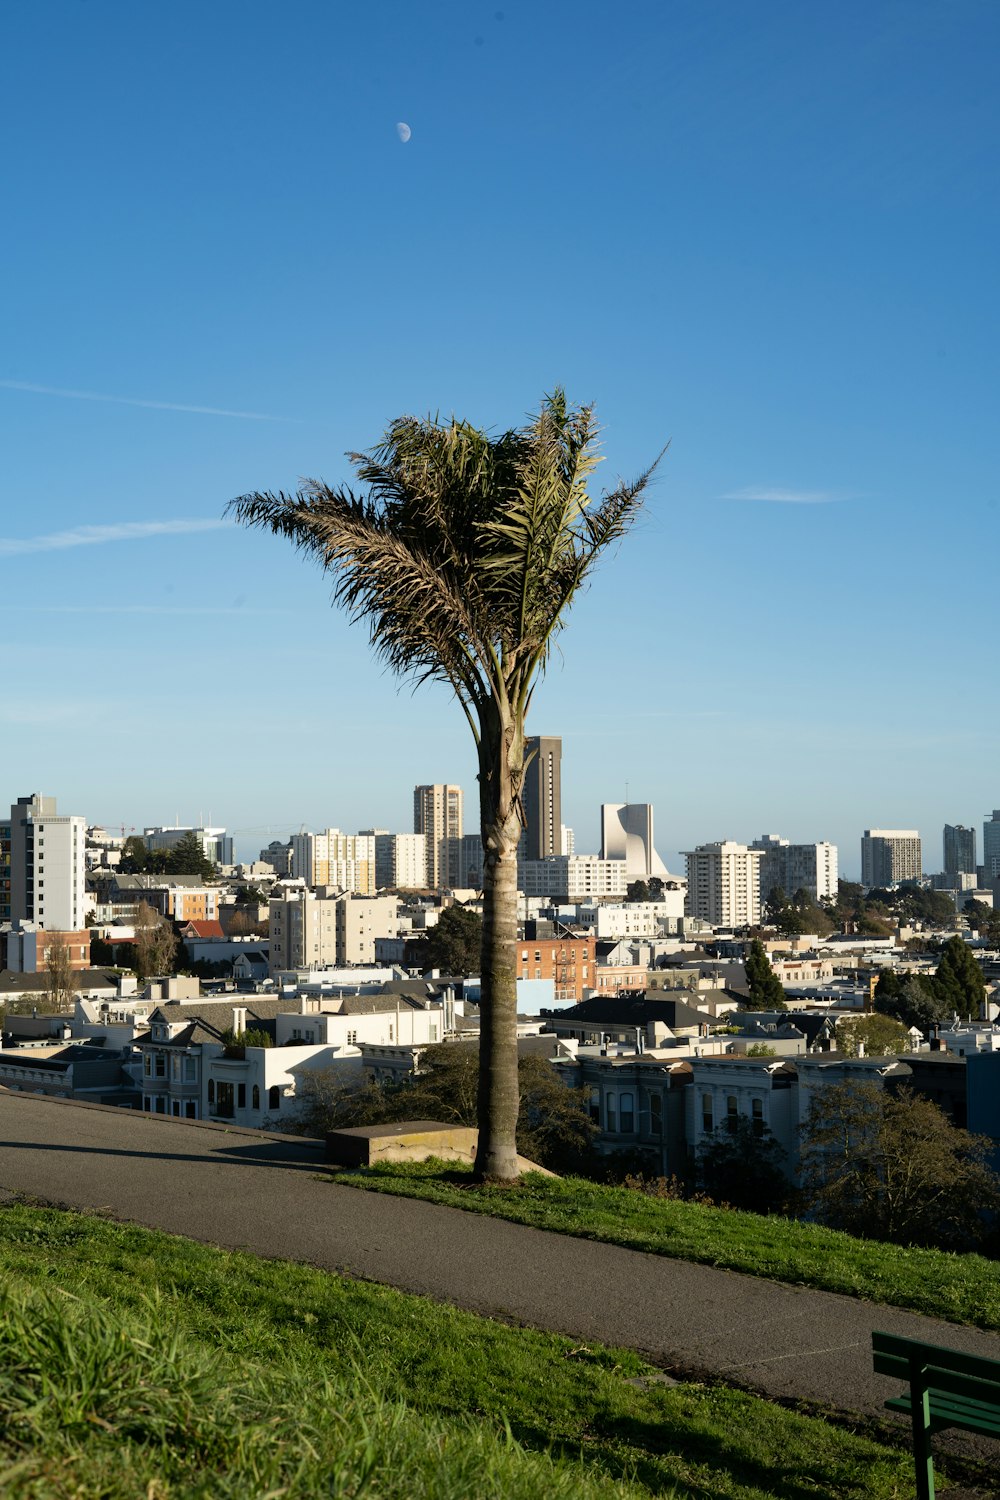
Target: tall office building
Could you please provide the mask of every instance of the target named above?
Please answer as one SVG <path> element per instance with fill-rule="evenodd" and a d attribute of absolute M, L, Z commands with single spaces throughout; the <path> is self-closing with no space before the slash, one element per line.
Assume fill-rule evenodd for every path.
<path fill-rule="evenodd" d="M 1000 875 L 1000 809 L 994 809 L 990 819 L 984 820 L 983 831 L 983 859 L 985 880 L 989 883 Z"/>
<path fill-rule="evenodd" d="M 920 880 L 922 873 L 922 852 L 919 831 L 912 830 L 868 829 L 864 831 L 861 844 L 862 884 L 867 887 L 885 887 L 908 881 Z"/>
<path fill-rule="evenodd" d="M 10 808 L 10 919 L 34 922 L 38 926 L 50 931 L 79 931 L 85 927 L 85 844 L 86 822 L 82 816 L 58 815 L 56 798 L 36 794 L 18 799 Z"/>
<path fill-rule="evenodd" d="M 463 829 L 463 795 L 460 786 L 446 784 L 418 785 L 414 790 L 414 832 L 426 836 L 426 853 L 427 885 L 437 890 L 460 886 L 460 860 Z"/>
<path fill-rule="evenodd" d="M 648 881 L 652 876 L 663 878 L 669 873 L 654 848 L 653 817 L 653 804 L 601 804 L 601 859 L 621 859 L 625 861 L 627 879 Z"/>
<path fill-rule="evenodd" d="M 717 926 L 737 927 L 758 924 L 761 912 L 760 889 L 760 865 L 764 853 L 732 841 L 720 841 L 699 846 L 692 851 L 685 851 L 688 885 L 687 914 Z"/>
<path fill-rule="evenodd" d="M 526 756 L 532 755 L 525 777 L 522 798 L 525 816 L 525 829 L 522 844 L 523 858 L 534 861 L 562 854 L 561 824 L 561 737 L 532 736 L 525 741 Z"/>
<path fill-rule="evenodd" d="M 944 874 L 976 873 L 976 833 L 974 828 L 968 828 L 963 825 L 945 825 L 943 831 L 943 864 Z"/>

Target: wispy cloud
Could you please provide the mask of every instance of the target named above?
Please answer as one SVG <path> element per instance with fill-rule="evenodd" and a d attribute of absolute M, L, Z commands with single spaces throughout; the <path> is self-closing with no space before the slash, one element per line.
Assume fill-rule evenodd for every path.
<path fill-rule="evenodd" d="M 233 523 L 222 519 L 180 519 L 127 522 L 99 525 L 84 525 L 69 530 L 25 538 L 0 538 L 0 556 L 13 556 L 153 537 L 200 533 L 227 527 Z"/>
<path fill-rule="evenodd" d="M 0 380 L 0 388 L 76 400 L 120 404 L 149 409 L 268 422 L 296 422 L 301 419 L 255 412 L 218 408 L 194 404 L 166 402 L 54 387 L 17 380 Z"/>
<path fill-rule="evenodd" d="M 812 490 L 800 490 L 763 486 L 750 486 L 745 488 L 724 493 L 719 498 L 723 500 L 736 501 L 749 501 L 804 505 L 811 505 L 831 503 L 850 498 L 843 492 Z"/>

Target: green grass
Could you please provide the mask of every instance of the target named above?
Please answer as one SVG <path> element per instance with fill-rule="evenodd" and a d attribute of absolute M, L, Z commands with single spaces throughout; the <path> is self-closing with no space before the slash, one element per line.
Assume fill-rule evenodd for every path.
<path fill-rule="evenodd" d="M 637 1355 L 507 1326 L 421 1299 L 294 1264 L 271 1262 L 96 1218 L 16 1204 L 0 1209 L 0 1495 L 18 1500 L 173 1500 L 200 1496 L 234 1500 L 305 1500 L 322 1495 L 451 1500 L 493 1496 L 529 1500 L 638 1500 L 655 1495 L 688 1500 L 834 1500 L 902 1500 L 914 1493 L 909 1452 L 725 1387 L 667 1386 Z"/>
<path fill-rule="evenodd" d="M 635 1190 L 571 1178 L 553 1179 L 532 1173 L 510 1186 L 475 1185 L 469 1171 L 431 1161 L 417 1164 L 390 1164 L 334 1174 L 336 1183 L 421 1199 L 562 1233 L 870 1300 L 989 1330 L 1000 1330 L 1000 1264 L 985 1258 L 862 1240 L 818 1225 L 654 1197 Z"/>

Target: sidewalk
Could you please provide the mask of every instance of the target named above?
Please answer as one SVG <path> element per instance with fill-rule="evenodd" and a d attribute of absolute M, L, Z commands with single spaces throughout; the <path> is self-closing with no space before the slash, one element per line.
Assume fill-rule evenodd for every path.
<path fill-rule="evenodd" d="M 319 1176 L 325 1165 L 318 1142 L 0 1091 L 0 1197 L 25 1193 L 62 1207 L 103 1210 L 114 1217 L 232 1249 L 303 1262 L 451 1303 L 483 1315 L 640 1350 L 677 1375 L 711 1373 L 775 1397 L 800 1397 L 841 1410 L 884 1416 L 883 1401 L 899 1387 L 871 1372 L 871 1330 L 879 1328 L 1000 1359 L 1000 1336 L 845 1297 L 568 1237 L 435 1205 L 337 1186 Z"/>

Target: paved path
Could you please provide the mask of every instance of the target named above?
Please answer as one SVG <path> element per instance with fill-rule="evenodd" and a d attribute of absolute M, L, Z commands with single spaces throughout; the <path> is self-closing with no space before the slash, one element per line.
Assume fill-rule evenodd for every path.
<path fill-rule="evenodd" d="M 229 1248 L 313 1264 L 513 1321 L 647 1352 L 655 1362 L 679 1373 L 713 1372 L 773 1396 L 799 1396 L 843 1410 L 883 1414 L 883 1401 L 899 1387 L 871 1373 L 870 1331 L 876 1327 L 1000 1358 L 1000 1337 L 844 1297 L 545 1232 L 435 1205 L 337 1186 L 316 1176 L 324 1161 L 318 1145 L 296 1139 L 0 1091 L 0 1190 L 81 1209 L 102 1209 L 119 1218 Z"/>

